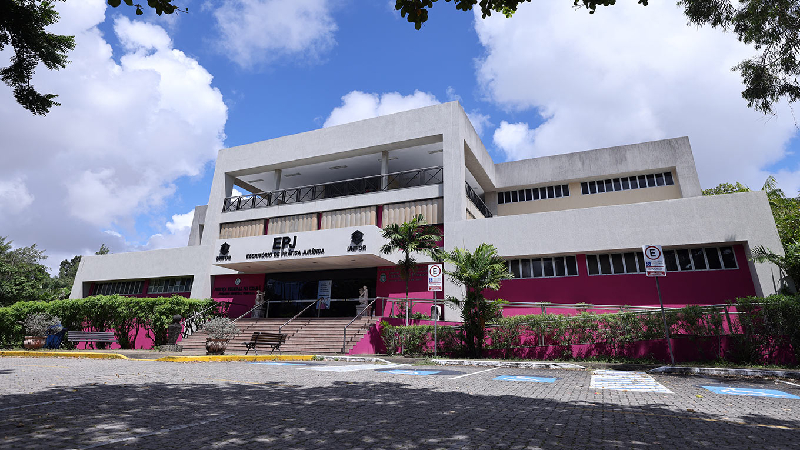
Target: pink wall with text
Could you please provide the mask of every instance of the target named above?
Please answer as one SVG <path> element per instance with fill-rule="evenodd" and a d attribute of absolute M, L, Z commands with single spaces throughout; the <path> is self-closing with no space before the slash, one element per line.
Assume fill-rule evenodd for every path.
<path fill-rule="evenodd" d="M 229 310 L 228 317 L 235 318 L 248 311 L 255 303 L 255 298 L 257 290 L 264 290 L 265 278 L 264 274 L 237 274 L 235 275 L 218 275 L 214 277 L 212 289 L 212 298 L 219 301 L 222 299 L 229 299 L 232 303 Z"/>

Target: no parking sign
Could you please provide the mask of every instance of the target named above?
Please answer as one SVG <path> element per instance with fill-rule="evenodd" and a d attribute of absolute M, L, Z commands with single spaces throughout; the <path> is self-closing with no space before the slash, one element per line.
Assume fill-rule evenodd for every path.
<path fill-rule="evenodd" d="M 443 264 L 428 264 L 428 291 L 443 291 Z"/>
<path fill-rule="evenodd" d="M 651 277 L 666 276 L 665 260 L 661 246 L 657 245 L 646 245 L 641 247 L 643 248 L 646 275 Z"/>

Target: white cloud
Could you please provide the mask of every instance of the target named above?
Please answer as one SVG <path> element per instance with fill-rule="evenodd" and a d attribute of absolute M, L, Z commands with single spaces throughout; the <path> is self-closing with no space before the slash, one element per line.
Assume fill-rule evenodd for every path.
<path fill-rule="evenodd" d="M 29 191 L 22 176 L 18 176 L 8 180 L 0 180 L 0 210 L 12 214 L 21 212 L 32 205 L 35 198 Z"/>
<path fill-rule="evenodd" d="M 737 62 L 753 54 L 753 50 L 737 41 L 733 35 L 716 30 L 688 26 L 680 9 L 670 2 L 652 2 L 646 8 L 633 2 L 619 2 L 592 15 L 561 2 L 536 2 L 524 5 L 510 20 L 499 16 L 483 20 L 476 16 L 476 30 L 486 51 L 477 68 L 478 78 L 489 100 L 510 111 L 536 110 L 544 122 L 539 125 L 503 122 L 494 135 L 495 145 L 513 159 L 570 152 L 686 135 L 690 137 L 702 185 L 708 187 L 727 181 L 739 181 L 760 187 L 768 173 L 763 169 L 785 157 L 787 144 L 797 131 L 787 105 L 778 105 L 778 117 L 767 117 L 748 108 L 740 95 L 742 84 L 738 74 L 730 70 Z"/>
<path fill-rule="evenodd" d="M 247 68 L 271 62 L 286 57 L 298 57 L 312 62 L 317 60 L 335 44 L 334 34 L 337 28 L 330 14 L 329 3 L 324 0 L 228 0 L 214 12 L 220 34 L 221 49 L 229 58 L 240 66 Z"/>
<path fill-rule="evenodd" d="M 193 219 L 194 215 L 194 208 L 185 214 L 179 214 L 173 215 L 171 220 L 165 224 L 166 232 L 156 234 L 150 237 L 148 241 L 142 248 L 149 250 L 154 249 L 182 247 L 187 245 Z"/>
<path fill-rule="evenodd" d="M 476 132 L 479 136 L 483 136 L 484 131 L 489 127 L 493 125 L 490 120 L 490 116 L 482 114 L 474 110 L 467 115 L 474 128 Z"/>
<path fill-rule="evenodd" d="M 83 2 L 55 2 L 62 17 L 56 26 L 59 32 L 76 35 L 76 49 L 69 54 L 70 64 L 60 71 L 37 70 L 33 83 L 39 91 L 57 93 L 62 106 L 53 108 L 46 117 L 34 116 L 17 105 L 9 89 L 0 85 L 0 121 L 3 125 L 3 162 L 0 166 L 0 180 L 10 181 L 13 189 L 4 189 L 4 198 L 11 197 L 21 204 L 33 199 L 33 203 L 22 211 L 4 209 L 0 216 L 0 229 L 21 245 L 36 243 L 54 257 L 47 262 L 57 265 L 59 257 L 95 251 L 103 241 L 117 253 L 131 247 L 122 236 L 105 233 L 107 229 L 133 230 L 138 214 L 156 212 L 169 201 L 175 190 L 174 181 L 180 177 L 199 175 L 223 145 L 227 111 L 219 91 L 211 85 L 212 77 L 196 60 L 173 48 L 169 38 L 162 28 L 120 18 L 114 21 L 114 32 L 126 48 L 116 64 L 110 47 L 96 26 L 104 20 L 105 1 L 94 0 Z M 0 66 L 6 65 L 11 52 L 0 53 Z"/>
<path fill-rule="evenodd" d="M 382 94 L 353 91 L 342 97 L 342 106 L 336 107 L 325 121 L 323 127 L 327 127 L 376 117 L 433 105 L 440 103 L 433 94 L 416 90 L 413 94 L 404 96 L 397 92 L 384 93 Z"/>

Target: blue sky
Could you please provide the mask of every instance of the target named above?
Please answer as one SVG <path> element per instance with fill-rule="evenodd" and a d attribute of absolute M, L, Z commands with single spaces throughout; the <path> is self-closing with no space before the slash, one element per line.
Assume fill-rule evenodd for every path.
<path fill-rule="evenodd" d="M 797 128 L 788 105 L 779 104 L 776 116 L 767 117 L 748 109 L 740 96 L 741 81 L 729 68 L 754 51 L 721 31 L 691 28 L 675 5 L 621 5 L 600 9 L 593 17 L 562 2 L 525 3 L 514 18 L 493 17 L 487 21 L 442 2 L 432 9 L 430 21 L 419 31 L 399 16 L 390 0 L 232 0 L 225 2 L 186 0 L 190 13 L 160 18 L 149 12 L 138 18 L 131 8 L 107 8 L 102 0 L 72 0 L 58 5 L 62 20 L 52 30 L 77 36 L 69 68 L 55 73 L 39 68 L 33 82 L 40 90 L 57 93 L 62 104 L 46 117 L 34 117 L 15 104 L 8 88 L 0 86 L 0 130 L 5 138 L 0 179 L 0 232 L 21 245 L 37 244 L 49 251 L 51 267 L 70 255 L 91 253 L 104 242 L 115 252 L 185 245 L 192 208 L 207 203 L 216 150 L 439 102 L 460 100 L 496 162 L 689 135 L 703 188 L 725 181 L 741 181 L 756 188 L 772 173 L 787 192 L 796 193 L 800 185 Z M 10 52 L 0 52 L 0 66 L 6 66 Z"/>

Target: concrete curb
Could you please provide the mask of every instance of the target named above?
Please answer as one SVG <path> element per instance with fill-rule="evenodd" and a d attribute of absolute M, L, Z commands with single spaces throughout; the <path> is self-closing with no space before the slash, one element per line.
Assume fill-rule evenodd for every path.
<path fill-rule="evenodd" d="M 379 358 L 375 357 L 366 357 L 344 356 L 331 356 L 319 355 L 315 357 L 317 360 L 330 361 L 336 361 L 359 362 L 366 362 L 381 363 L 385 364 L 394 365 L 395 363 Z"/>
<path fill-rule="evenodd" d="M 47 351 L 15 351 L 0 351 L 0 357 L 61 357 L 78 358 L 101 359 L 130 359 L 124 355 L 116 353 L 86 352 L 69 352 Z"/>
<path fill-rule="evenodd" d="M 166 362 L 214 362 L 237 361 L 311 361 L 317 358 L 313 355 L 200 355 L 196 356 L 169 356 L 156 359 L 155 361 Z"/>
<path fill-rule="evenodd" d="M 532 361 L 525 362 L 523 361 L 503 361 L 481 360 L 463 360 L 441 359 L 432 359 L 433 364 L 441 365 L 492 367 L 524 368 L 557 369 L 584 369 L 584 367 L 576 364 L 567 363 Z"/>
<path fill-rule="evenodd" d="M 309 361 L 320 358 L 313 355 L 208 355 L 186 356 L 167 356 L 159 358 L 130 358 L 124 355 L 116 353 L 92 352 L 68 352 L 46 351 L 0 351 L 0 357 L 60 357 L 77 358 L 100 359 L 121 359 L 135 361 L 181 362 L 212 362 L 235 361 Z"/>
<path fill-rule="evenodd" d="M 796 371 L 774 370 L 750 369 L 722 368 L 675 367 L 670 366 L 664 366 L 647 371 L 650 373 L 680 375 L 707 375 L 720 376 L 743 377 L 768 377 L 779 378 L 800 379 L 800 372 Z"/>

